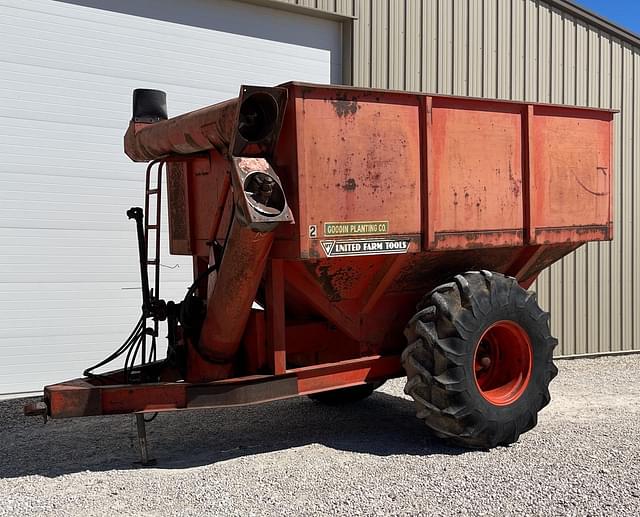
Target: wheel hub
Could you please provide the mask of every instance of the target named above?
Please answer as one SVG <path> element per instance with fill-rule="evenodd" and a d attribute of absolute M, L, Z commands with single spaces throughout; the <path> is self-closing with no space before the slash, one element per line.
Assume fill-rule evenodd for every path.
<path fill-rule="evenodd" d="M 487 401 L 494 405 L 501 406 L 512 404 L 521 397 L 528 385 L 531 375 L 533 356 L 531 344 L 528 334 L 521 326 L 512 321 L 502 320 L 494 323 L 485 330 L 478 343 L 474 356 L 474 378 L 480 393 Z"/>

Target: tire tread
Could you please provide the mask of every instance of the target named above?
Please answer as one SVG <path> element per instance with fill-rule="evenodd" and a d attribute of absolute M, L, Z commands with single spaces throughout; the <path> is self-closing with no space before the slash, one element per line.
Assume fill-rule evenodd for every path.
<path fill-rule="evenodd" d="M 553 363 L 553 351 L 558 341 L 549 334 L 549 315 L 538 306 L 536 295 L 521 288 L 515 279 L 499 273 L 482 270 L 456 275 L 452 281 L 435 288 L 422 299 L 418 306 L 418 311 L 408 324 L 405 334 L 411 342 L 402 355 L 402 362 L 408 375 L 404 392 L 413 398 L 417 408 L 417 416 L 438 436 L 456 445 L 477 448 L 488 448 L 517 441 L 521 434 L 536 426 L 538 411 L 550 402 L 548 384 L 557 374 L 557 369 Z M 544 338 L 537 346 L 544 346 L 544 382 L 530 382 L 534 404 L 508 422 L 487 419 L 480 410 L 473 405 L 471 389 L 475 389 L 475 381 L 466 379 L 463 366 L 468 357 L 471 336 L 476 335 L 487 314 L 510 306 L 526 313 Z"/>

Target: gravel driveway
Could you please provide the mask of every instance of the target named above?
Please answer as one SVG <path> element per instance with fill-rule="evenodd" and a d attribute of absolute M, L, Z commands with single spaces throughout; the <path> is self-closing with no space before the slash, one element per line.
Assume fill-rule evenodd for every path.
<path fill-rule="evenodd" d="M 38 515 L 186 515 L 452 515 L 640 515 L 640 355 L 614 357 L 559 361 L 560 374 L 552 385 L 553 403 L 541 413 L 538 427 L 522 437 L 516 445 L 484 452 L 451 448 L 429 435 L 414 415 L 413 405 L 402 392 L 404 379 L 388 383 L 365 402 L 341 408 L 327 408 L 303 398 L 244 408 L 163 414 L 147 426 L 152 454 L 159 462 L 156 468 L 134 469 L 130 463 L 137 458 L 134 419 L 130 416 L 51 421 L 43 426 L 40 420 L 21 416 L 24 400 L 0 402 L 0 516 Z"/>

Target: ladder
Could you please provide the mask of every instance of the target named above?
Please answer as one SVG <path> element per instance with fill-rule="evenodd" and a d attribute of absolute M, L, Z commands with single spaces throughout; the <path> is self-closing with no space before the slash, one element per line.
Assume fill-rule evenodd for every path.
<path fill-rule="evenodd" d="M 150 292 L 149 297 L 152 302 L 159 302 L 160 270 L 161 221 L 162 179 L 164 161 L 153 161 L 148 166 L 146 172 L 144 218 L 144 241 L 146 253 L 146 264 L 148 276 L 152 272 L 154 280 L 154 285 Z M 142 363 L 156 361 L 156 341 L 158 336 L 159 324 L 158 318 L 154 318 L 153 328 L 148 328 L 145 317 L 142 347 Z M 146 335 L 151 335 L 151 345 L 148 358 L 146 354 Z M 151 218 L 150 209 L 155 198 L 155 216 Z M 153 247 L 149 249 L 151 242 Z"/>

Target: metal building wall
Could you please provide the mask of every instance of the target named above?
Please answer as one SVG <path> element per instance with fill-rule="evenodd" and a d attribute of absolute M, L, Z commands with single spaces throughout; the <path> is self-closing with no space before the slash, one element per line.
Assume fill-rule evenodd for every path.
<path fill-rule="evenodd" d="M 428 92 L 621 109 L 615 120 L 615 233 L 613 243 L 589 243 L 545 272 L 536 284 L 541 305 L 551 311 L 553 332 L 561 339 L 557 355 L 570 355 L 640 349 L 640 260 L 634 260 L 640 245 L 640 158 L 640 48 L 595 25 L 591 24 L 550 2 L 525 0 L 287 0 L 292 3 L 353 16 L 353 84 L 361 86 L 412 90 Z"/>
<path fill-rule="evenodd" d="M 553 332 L 561 339 L 557 355 L 569 355 L 640 349 L 640 261 L 635 261 L 635 249 L 640 243 L 640 182 L 636 178 L 640 167 L 636 149 L 640 149 L 640 49 L 618 39 L 606 32 L 546 3 L 531 0 L 413 0 L 387 2 L 360 0 L 358 18 L 354 23 L 354 83 L 363 86 L 417 90 L 441 93 L 621 109 L 616 119 L 615 178 L 615 240 L 611 244 L 590 243 L 545 272 L 536 284 L 541 305 L 551 311 Z"/>

